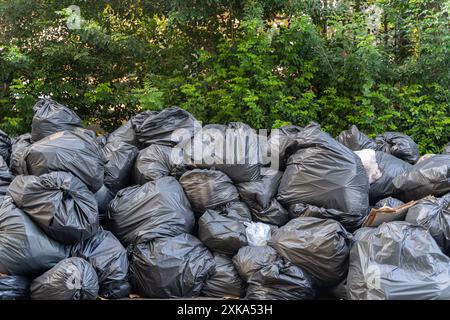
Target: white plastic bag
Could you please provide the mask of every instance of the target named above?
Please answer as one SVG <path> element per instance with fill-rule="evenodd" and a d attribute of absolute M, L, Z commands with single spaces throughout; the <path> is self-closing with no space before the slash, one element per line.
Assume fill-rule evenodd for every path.
<path fill-rule="evenodd" d="M 265 246 L 270 238 L 271 236 L 271 229 L 269 225 L 264 223 L 256 222 L 246 223 L 248 222 L 244 223 L 246 227 L 246 234 L 249 247 L 250 246 Z"/>
<path fill-rule="evenodd" d="M 354 151 L 360 158 L 369 178 L 369 183 L 371 184 L 378 180 L 382 176 L 382 172 L 380 170 L 376 161 L 376 154 L 374 150 L 370 149 L 365 149 L 358 151 Z"/>

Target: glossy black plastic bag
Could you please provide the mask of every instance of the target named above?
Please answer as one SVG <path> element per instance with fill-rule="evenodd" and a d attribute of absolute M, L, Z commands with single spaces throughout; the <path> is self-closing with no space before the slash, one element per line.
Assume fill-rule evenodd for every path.
<path fill-rule="evenodd" d="M 409 300 L 450 299 L 450 258 L 444 255 L 428 231 L 419 226 L 415 226 L 403 221 L 393 221 L 395 222 L 384 223 L 376 228 L 363 228 L 357 231 L 354 236 L 354 242 L 350 254 L 350 265 L 347 280 L 347 293 L 349 298 L 355 300 Z"/>
<path fill-rule="evenodd" d="M 331 286 L 336 285 L 345 277 L 348 267 L 348 255 L 350 250 L 351 234 L 346 231 L 339 222 L 329 219 L 322 219 L 311 217 L 300 217 L 292 220 L 282 227 L 275 231 L 268 243 L 271 246 L 277 251 L 279 255 L 305 270 L 315 281 L 319 286 Z"/>
<path fill-rule="evenodd" d="M 25 159 L 28 151 L 28 148 L 32 145 L 33 141 L 31 137 L 31 134 L 27 133 L 20 136 L 15 139 L 12 146 L 11 158 L 10 163 L 11 172 L 16 175 L 27 174 L 27 171 Z"/>
<path fill-rule="evenodd" d="M 32 127 L 31 134 L 34 141 L 38 141 L 57 132 L 68 130 L 72 130 L 83 126 L 82 120 L 70 109 L 50 99 L 41 99 L 34 105 L 33 110 L 35 113 L 32 122 Z"/>
<path fill-rule="evenodd" d="M 185 233 L 191 233 L 194 226 L 194 215 L 188 200 L 181 186 L 175 178 L 171 177 L 164 177 L 155 181 L 146 183 L 142 186 L 135 186 L 120 190 L 110 205 L 108 216 L 108 224 L 111 230 L 121 241 L 126 246 L 135 242 L 144 242 L 156 238 L 170 237 Z"/>
<path fill-rule="evenodd" d="M 120 190 L 127 187 L 131 184 L 131 174 L 134 163 L 139 151 L 135 146 L 121 141 L 111 141 L 102 149 L 106 163 L 105 164 L 105 171 L 104 184 L 109 190 L 115 194 Z"/>
<path fill-rule="evenodd" d="M 272 247 L 268 246 L 246 246 L 239 249 L 238 253 L 234 256 L 232 260 L 235 267 L 237 271 L 243 280 L 247 282 L 252 275 L 256 272 L 265 267 L 272 264 L 277 260 L 281 259 L 277 252 Z"/>
<path fill-rule="evenodd" d="M 49 136 L 31 145 L 27 152 L 26 159 L 28 174 L 37 176 L 54 171 L 64 171 L 69 172 L 76 176 L 87 185 L 92 192 L 96 192 L 102 187 L 104 179 L 104 159 L 101 148 L 89 132 L 81 129 L 77 129 L 72 131 L 62 131 Z"/>
<path fill-rule="evenodd" d="M 137 244 L 132 251 L 132 256 L 130 262 L 130 275 L 133 287 L 142 297 L 157 298 L 165 298 L 196 297 L 200 294 L 206 280 L 214 271 L 215 264 L 213 256 L 201 242 L 193 236 L 188 234 L 182 234 L 177 236 L 154 240 L 149 242 Z"/>
<path fill-rule="evenodd" d="M 336 140 L 350 149 L 354 151 L 366 149 L 370 149 L 377 150 L 377 145 L 373 139 L 371 139 L 363 133 L 359 131 L 356 125 L 352 125 L 349 129 L 340 133 Z"/>
<path fill-rule="evenodd" d="M 134 116 L 124 124 L 118 128 L 109 135 L 108 134 L 107 142 L 115 142 L 119 141 L 137 146 L 139 146 L 136 135 L 136 131 L 148 117 L 152 117 L 159 113 L 156 111 L 146 111 L 139 113 Z"/>
<path fill-rule="evenodd" d="M 1 156 L 0 159 L 0 195 L 5 195 L 9 186 L 13 180 L 15 178 L 14 177 L 11 173 L 9 168 L 7 164 Z"/>
<path fill-rule="evenodd" d="M 0 275 L 0 300 L 25 300 L 29 299 L 29 291 L 30 281 L 28 278 L 21 276 L 16 276 Z"/>
<path fill-rule="evenodd" d="M 396 157 L 406 161 L 412 164 L 416 163 L 420 156 L 417 144 L 408 136 L 404 134 L 396 132 L 386 132 L 383 134 L 377 136 L 375 140 L 377 144 L 377 149 L 391 154 Z"/>
<path fill-rule="evenodd" d="M 289 158 L 287 167 L 280 184 L 277 199 L 286 209 L 297 203 L 305 203 L 330 209 L 335 209 L 345 212 L 361 214 L 366 211 L 369 205 L 369 180 L 360 158 L 352 151 L 335 140 L 328 134 L 320 130 L 319 125 L 311 124 L 295 136 L 299 150 Z"/>
<path fill-rule="evenodd" d="M 97 231 L 99 224 L 99 220 L 97 203 L 92 192 L 85 186 L 81 180 L 69 173 L 65 172 L 53 172 L 39 176 L 27 176 L 21 175 L 16 177 L 9 187 L 8 193 L 13 199 L 18 208 L 22 209 L 47 235 L 64 244 L 73 244 L 88 238 Z"/>
<path fill-rule="evenodd" d="M 202 291 L 202 295 L 207 297 L 224 298 L 241 298 L 245 293 L 245 288 L 242 280 L 235 268 L 231 259 L 224 255 L 218 254 L 214 254 L 215 267 L 213 272 L 209 278 L 206 281 Z"/>
<path fill-rule="evenodd" d="M 95 300 L 98 294 L 98 280 L 94 269 L 87 261 L 81 258 L 74 257 L 63 260 L 40 276 L 33 280 L 31 284 L 30 291 L 32 300 Z"/>
<path fill-rule="evenodd" d="M 246 298 L 250 300 L 309 300 L 314 299 L 316 293 L 312 279 L 300 268 L 287 261 L 279 260 L 274 263 L 263 268 L 252 275 L 249 279 Z"/>
<path fill-rule="evenodd" d="M 377 208 L 381 208 L 384 206 L 395 208 L 404 205 L 405 203 L 395 198 L 391 197 L 387 197 L 377 202 L 374 207 Z"/>
<path fill-rule="evenodd" d="M 128 270 L 129 264 L 126 250 L 115 236 L 111 232 L 100 229 L 98 232 L 88 239 L 79 243 L 72 247 L 71 252 L 71 256 L 81 257 L 90 263 L 96 271 L 100 288 L 99 292 L 99 296 L 109 299 L 127 298 L 131 291 L 131 287 L 128 281 Z"/>
<path fill-rule="evenodd" d="M 12 198 L 5 196 L 0 207 L 0 273 L 7 274 L 21 275 L 31 277 L 36 276 L 51 268 L 60 261 L 68 256 L 68 251 L 66 247 L 50 238 L 38 227 L 33 222 L 25 213 L 14 205 Z"/>
<path fill-rule="evenodd" d="M 4 131 L 0 130 L 0 157 L 2 157 L 5 162 L 9 165 L 11 152 L 12 143 L 10 138 L 9 137 Z"/>

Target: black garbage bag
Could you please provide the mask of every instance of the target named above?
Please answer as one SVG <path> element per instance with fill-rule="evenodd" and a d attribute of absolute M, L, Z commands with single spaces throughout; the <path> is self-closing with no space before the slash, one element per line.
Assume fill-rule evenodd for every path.
<path fill-rule="evenodd" d="M 0 159 L 0 195 L 5 195 L 10 184 L 13 181 L 14 177 L 11 173 L 7 164 L 1 156 Z"/>
<path fill-rule="evenodd" d="M 136 146 L 120 141 L 114 141 L 106 144 L 102 150 L 106 161 L 105 166 L 105 171 L 104 184 L 109 190 L 115 194 L 120 190 L 127 187 L 131 184 L 131 174 L 134 163 L 139 151 Z"/>
<path fill-rule="evenodd" d="M 324 219 L 332 219 L 338 221 L 347 231 L 352 232 L 362 226 L 366 217 L 369 213 L 369 208 L 366 212 L 358 213 L 350 213 L 344 212 L 334 209 L 328 209 L 319 207 L 312 205 L 299 203 L 292 205 L 289 209 L 289 214 L 292 219 L 299 217 L 312 217 Z"/>
<path fill-rule="evenodd" d="M 443 154 L 445 154 L 450 155 L 450 142 L 444 147 L 442 155 Z"/>
<path fill-rule="evenodd" d="M 0 130 L 0 156 L 9 166 L 12 144 L 11 140 L 9 137 L 4 131 Z"/>
<path fill-rule="evenodd" d="M 119 141 L 137 146 L 139 146 L 136 135 L 136 131 L 143 123 L 147 118 L 152 117 L 159 113 L 156 111 L 145 111 L 140 113 L 139 113 L 134 116 L 124 124 L 108 135 L 107 142 L 115 142 Z"/>
<path fill-rule="evenodd" d="M 68 252 L 65 246 L 48 237 L 40 228 L 36 226 L 28 216 L 14 205 L 12 198 L 5 196 L 0 207 L 0 273 L 7 274 L 21 275 L 31 277 L 39 275 L 52 267 L 57 263 L 68 256 Z"/>
<path fill-rule="evenodd" d="M 103 185 L 94 195 L 96 201 L 97 201 L 99 217 L 99 223 L 101 226 L 105 226 L 107 224 L 108 218 L 107 219 L 108 214 L 108 210 L 110 202 L 115 198 L 115 194 L 111 191 L 105 186 Z"/>
<path fill-rule="evenodd" d="M 131 291 L 131 287 L 128 278 L 128 270 L 129 264 L 126 250 L 115 236 L 111 232 L 100 229 L 98 232 L 88 239 L 79 243 L 72 247 L 71 252 L 71 256 L 83 258 L 91 264 L 97 273 L 99 285 L 99 295 L 104 298 L 110 299 L 127 298 Z"/>
<path fill-rule="evenodd" d="M 426 197 L 418 201 L 410 208 L 409 208 L 405 218 L 405 221 L 421 226 L 428 230 L 436 242 L 445 254 L 450 255 L 450 193 L 449 193 L 440 198 L 436 198 L 433 196 Z"/>
<path fill-rule="evenodd" d="M 188 141 L 195 133 L 197 131 L 201 129 L 201 124 L 188 112 L 177 107 L 170 108 L 167 108 L 146 118 L 141 125 L 136 128 L 136 136 L 139 143 L 146 147 L 152 144 L 156 144 L 170 146 L 174 146 L 183 141 Z"/>
<path fill-rule="evenodd" d="M 164 177 L 155 181 L 146 183 L 142 186 L 135 186 L 120 190 L 110 205 L 108 219 L 108 224 L 111 230 L 121 241 L 126 246 L 135 242 L 144 242 L 155 238 L 170 237 L 185 233 L 191 233 L 194 226 L 195 219 L 188 200 L 182 188 L 175 178 L 171 177 Z"/>
<path fill-rule="evenodd" d="M 280 184 L 277 199 L 285 208 L 289 208 L 291 204 L 306 203 L 321 207 L 338 210 L 350 213 L 361 213 L 366 211 L 369 205 L 368 197 L 369 185 L 368 177 L 359 157 L 349 149 L 336 141 L 328 134 L 320 130 L 319 126 L 315 124 L 310 124 L 296 137 L 299 150 L 289 158 L 287 167 Z"/>
<path fill-rule="evenodd" d="M 356 151 L 358 150 L 369 149 L 377 150 L 377 145 L 374 140 L 369 138 L 368 136 L 361 132 L 359 130 L 356 125 L 352 125 L 349 129 L 340 133 L 336 140 L 351 150 Z"/>
<path fill-rule="evenodd" d="M 269 246 L 246 246 L 239 249 L 238 253 L 234 256 L 232 260 L 235 267 L 238 273 L 243 280 L 247 282 L 254 273 L 267 266 L 271 265 L 281 258 L 273 248 Z"/>
<path fill-rule="evenodd" d="M 171 147 L 154 144 L 140 151 L 133 168 L 133 180 L 135 184 L 144 184 L 147 182 L 156 180 L 162 177 L 172 175 L 170 176 L 180 177 L 186 170 L 183 161 L 182 155 L 176 153 L 176 149 Z"/>
<path fill-rule="evenodd" d="M 206 281 L 202 291 L 202 296 L 220 298 L 239 298 L 245 295 L 245 288 L 242 280 L 235 268 L 231 259 L 224 255 L 218 254 L 214 254 L 215 267 L 213 272 L 209 278 Z"/>
<path fill-rule="evenodd" d="M 100 135 L 95 138 L 96 142 L 100 145 L 101 148 L 104 148 L 108 142 L 108 138 L 109 134 L 107 132 L 106 134 Z"/>
<path fill-rule="evenodd" d="M 0 300 L 25 300 L 29 299 L 29 291 L 30 281 L 28 278 L 21 276 L 16 276 L 0 275 Z"/>
<path fill-rule="evenodd" d="M 395 198 L 391 197 L 387 197 L 377 202 L 374 207 L 377 208 L 381 208 L 385 206 L 393 208 L 396 208 L 405 204 L 405 203 Z"/>
<path fill-rule="evenodd" d="M 450 299 L 450 258 L 444 255 L 428 231 L 421 227 L 402 221 L 386 222 L 376 228 L 362 228 L 355 233 L 350 255 L 350 265 L 347 280 L 347 292 L 350 299 L 355 300 L 413 300 Z"/>
<path fill-rule="evenodd" d="M 213 251 L 213 252 L 233 256 L 242 247 L 247 245 L 246 229 L 245 222 L 251 222 L 243 219 L 238 215 L 236 216 L 233 211 L 224 211 L 220 212 L 209 208 L 201 217 L 198 222 L 198 235 L 203 244 Z"/>
<path fill-rule="evenodd" d="M 185 191 L 194 211 L 199 214 L 203 214 L 208 209 L 213 209 L 232 201 L 235 201 L 239 199 L 238 191 L 228 176 L 220 171 L 201 169 L 194 169 L 182 175 L 179 181 Z"/>
<path fill-rule="evenodd" d="M 380 151 L 376 151 L 375 158 L 380 171 L 382 174 L 380 178 L 370 185 L 369 196 L 370 203 L 374 204 L 375 203 L 382 199 L 392 195 L 395 193 L 395 188 L 392 182 L 394 178 L 402 174 L 407 170 L 412 167 L 410 164 L 389 154 Z"/>
<path fill-rule="evenodd" d="M 26 166 L 25 157 L 27 153 L 30 146 L 32 145 L 33 141 L 29 132 L 20 136 L 15 139 L 12 145 L 11 154 L 10 165 L 11 171 L 14 175 L 27 174 L 27 170 Z"/>
<path fill-rule="evenodd" d="M 348 265 L 348 255 L 350 250 L 351 234 L 346 231 L 339 222 L 329 219 L 322 219 L 311 217 L 299 217 L 290 221 L 284 226 L 278 229 L 272 236 L 268 243 L 271 246 L 284 258 L 290 261 L 295 265 L 300 267 L 313 277 L 316 283 L 320 286 L 331 286 L 336 285 L 346 276 Z"/>
<path fill-rule="evenodd" d="M 185 154 L 189 158 L 185 161 L 199 168 L 219 170 L 227 175 L 233 182 L 238 183 L 257 180 L 260 176 L 261 172 L 261 168 L 264 164 L 264 151 L 267 147 L 252 128 L 244 123 L 235 122 L 227 125 L 206 125 L 195 135 L 190 144 L 183 145 Z"/>
<path fill-rule="evenodd" d="M 250 300 L 313 300 L 316 294 L 313 281 L 301 268 L 287 261 L 278 260 L 274 263 L 263 268 L 253 274 L 249 279 L 246 298 Z"/>
<path fill-rule="evenodd" d="M 165 238 L 138 244 L 133 249 L 130 264 L 130 275 L 132 284 L 137 293 L 144 297 L 165 298 L 194 297 L 200 295 L 206 280 L 214 271 L 215 265 L 214 258 L 204 245 L 196 238 L 189 234 L 182 234 L 174 237 Z"/>
<path fill-rule="evenodd" d="M 96 232 L 99 225 L 99 221 L 97 203 L 92 192 L 78 178 L 67 172 L 53 172 L 39 176 L 17 176 L 8 188 L 8 195 L 11 196 L 18 208 L 22 209 L 47 235 L 64 244 L 73 244 L 88 238 Z"/>
<path fill-rule="evenodd" d="M 93 267 L 85 260 L 81 258 L 73 257 L 63 260 L 40 276 L 33 280 L 31 284 L 30 291 L 32 300 L 96 300 L 99 288 L 97 275 Z"/>
<path fill-rule="evenodd" d="M 283 171 L 286 169 L 286 165 L 287 161 L 291 155 L 297 151 L 298 146 L 296 140 L 296 135 L 301 132 L 304 128 L 294 125 L 286 126 L 271 131 L 271 135 L 268 142 L 272 161 L 278 161 L 279 170 Z M 276 165 L 273 166 L 276 167 Z"/>
<path fill-rule="evenodd" d="M 407 135 L 396 132 L 385 132 L 385 133 L 376 137 L 377 150 L 389 153 L 396 157 L 406 161 L 412 164 L 416 163 L 420 156 L 417 144 Z"/>
<path fill-rule="evenodd" d="M 412 200 L 420 199 L 428 195 L 440 196 L 450 192 L 450 155 L 436 155 L 418 163 L 411 167 L 402 174 L 393 179 L 393 183 L 396 190 L 396 197 L 405 202 Z"/>
<path fill-rule="evenodd" d="M 57 132 L 79 128 L 83 126 L 82 120 L 73 111 L 59 103 L 50 99 L 41 99 L 33 106 L 34 116 L 32 122 L 32 128 L 31 133 L 34 141 L 38 141 Z"/>
<path fill-rule="evenodd" d="M 241 198 L 251 209 L 254 220 L 279 226 L 284 225 L 289 219 L 288 211 L 275 199 L 283 173 L 279 171 L 269 170 L 259 180 L 241 183 L 236 186 Z"/>
<path fill-rule="evenodd" d="M 31 145 L 26 156 L 27 170 L 27 174 L 31 174 L 37 176 L 54 171 L 63 171 L 70 172 L 84 182 L 92 192 L 96 192 L 102 187 L 104 178 L 104 158 L 100 146 L 93 140 L 88 132 L 79 129 L 72 131 L 64 131 L 56 133 Z"/>

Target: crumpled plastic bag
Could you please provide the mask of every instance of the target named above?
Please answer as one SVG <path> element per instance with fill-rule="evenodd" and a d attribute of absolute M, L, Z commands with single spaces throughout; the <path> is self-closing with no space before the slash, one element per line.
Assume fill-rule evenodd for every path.
<path fill-rule="evenodd" d="M 364 150 L 355 151 L 355 152 L 360 158 L 364 167 L 369 178 L 369 184 L 371 184 L 375 182 L 379 179 L 381 178 L 382 174 L 376 160 L 376 154 L 375 150 L 369 149 L 362 149 Z"/>
<path fill-rule="evenodd" d="M 291 155 L 297 151 L 298 146 L 296 140 L 296 135 L 304 129 L 298 126 L 292 125 L 288 126 L 284 126 L 277 129 L 271 131 L 271 134 L 268 143 L 272 161 L 278 161 L 278 166 L 280 171 L 284 171 L 286 168 L 286 164 L 288 159 Z"/>
<path fill-rule="evenodd" d="M 412 164 L 416 163 L 420 156 L 417 144 L 408 136 L 404 134 L 396 132 L 386 132 L 383 134 L 377 136 L 375 140 L 377 145 L 377 150 L 383 151 L 391 154 L 396 157 L 406 161 Z"/>
<path fill-rule="evenodd" d="M 143 123 L 147 118 L 152 117 L 159 113 L 156 111 L 144 111 L 139 113 L 134 116 L 124 124 L 108 135 L 107 142 L 118 141 L 134 145 L 139 147 L 139 144 L 137 140 L 136 133 L 137 130 Z"/>
<path fill-rule="evenodd" d="M 408 209 L 405 219 L 405 221 L 421 226 L 428 230 L 436 242 L 445 254 L 450 255 L 450 193 L 449 193 L 440 198 L 436 198 L 433 196 L 429 196 L 417 201 L 415 205 Z"/>
<path fill-rule="evenodd" d="M 0 157 L 0 195 L 5 195 L 11 182 L 13 181 L 14 177 L 11 173 L 7 164 L 3 159 L 4 158 Z"/>
<path fill-rule="evenodd" d="M 143 297 L 154 298 L 178 298 L 182 297 L 187 298 L 199 296 L 208 277 L 214 272 L 215 264 L 213 256 L 201 242 L 193 236 L 188 234 L 182 234 L 177 236 L 159 239 L 153 241 L 137 244 L 133 249 L 130 264 L 130 275 L 132 284 L 137 293 Z"/>
<path fill-rule="evenodd" d="M 377 202 L 374 207 L 377 208 L 381 208 L 385 206 L 387 207 L 396 208 L 405 204 L 405 203 L 400 200 L 397 199 L 392 197 L 387 197 Z"/>
<path fill-rule="evenodd" d="M 64 244 L 72 244 L 87 239 L 97 231 L 99 225 L 99 221 L 97 203 L 92 192 L 84 185 L 80 179 L 67 172 L 52 172 L 39 176 L 17 176 L 9 187 L 8 194 L 11 196 L 18 208 L 22 209 L 47 235 Z"/>
<path fill-rule="evenodd" d="M 136 242 L 144 242 L 155 238 L 170 237 L 185 233 L 192 233 L 194 225 L 194 215 L 188 200 L 185 195 L 181 186 L 174 177 L 164 177 L 155 181 L 146 183 L 142 186 L 133 186 L 119 191 L 116 196 L 110 204 L 108 215 L 108 225 L 110 229 L 120 240 L 123 244 L 127 246 Z"/>
<path fill-rule="evenodd" d="M 248 285 L 246 299 L 253 300 L 310 300 L 314 298 L 316 294 L 313 280 L 300 268 L 287 261 L 280 260 L 261 269 L 253 274 L 248 281 Z"/>
<path fill-rule="evenodd" d="M 89 262 L 97 273 L 99 285 L 99 295 L 104 298 L 110 299 L 127 298 L 131 291 L 131 286 L 128 280 L 128 270 L 129 264 L 126 250 L 119 241 L 111 232 L 100 229 L 98 232 L 88 239 L 72 246 L 70 255 L 82 258 Z"/>
<path fill-rule="evenodd" d="M 366 149 L 370 149 L 377 150 L 377 145 L 373 139 L 371 139 L 363 133 L 359 131 L 356 125 L 352 125 L 349 129 L 340 133 L 336 140 L 350 149 L 354 151 Z"/>
<path fill-rule="evenodd" d="M 29 291 L 30 281 L 27 277 L 20 276 L 0 275 L 0 300 L 29 300 Z"/>
<path fill-rule="evenodd" d="M 252 275 L 256 272 L 265 267 L 272 264 L 281 258 L 278 254 L 272 247 L 268 246 L 246 246 L 239 249 L 238 253 L 234 256 L 232 260 L 235 267 L 237 271 L 243 280 L 247 282 Z"/>
<path fill-rule="evenodd" d="M 363 228 L 356 231 L 350 254 L 350 264 L 347 279 L 347 293 L 349 298 L 353 300 L 420 300 L 441 299 L 446 300 L 450 299 L 450 258 L 444 255 L 428 231 L 420 226 L 415 226 L 405 221 L 396 221 L 394 222 L 384 223 L 377 228 Z"/>
<path fill-rule="evenodd" d="M 63 260 L 40 276 L 33 280 L 30 289 L 32 300 L 95 300 L 98 293 L 98 280 L 94 269 L 86 260 L 74 257 L 75 258 L 68 258 Z"/>
<path fill-rule="evenodd" d="M 27 155 L 28 149 L 33 143 L 30 132 L 20 136 L 15 139 L 12 145 L 10 165 L 11 171 L 14 175 L 27 174 L 27 170 L 26 166 L 25 157 Z"/>
<path fill-rule="evenodd" d="M 47 99 L 41 99 L 34 105 L 33 110 L 35 113 L 32 122 L 32 127 L 31 134 L 34 141 L 38 141 L 57 132 L 68 130 L 72 130 L 75 128 L 81 128 L 83 125 L 82 120 L 77 116 L 75 112 L 51 99 L 45 98 Z"/>
<path fill-rule="evenodd" d="M 9 166 L 10 160 L 11 150 L 12 144 L 11 140 L 7 134 L 4 131 L 0 130 L 0 156 Z"/>
<path fill-rule="evenodd" d="M 248 245 L 253 246 L 265 246 L 271 237 L 271 235 L 272 231 L 269 225 L 262 223 L 256 222 L 255 224 L 254 222 L 248 223 L 248 222 L 243 224 L 246 226 L 246 235 L 248 243 Z"/>
<path fill-rule="evenodd" d="M 338 222 L 330 219 L 322 219 L 310 217 L 299 217 L 290 221 L 284 226 L 275 231 L 268 243 L 272 247 L 277 251 L 279 255 L 305 270 L 315 281 L 319 286 L 328 286 L 337 285 L 346 275 L 348 264 L 348 255 L 350 250 L 351 236 Z"/>
<path fill-rule="evenodd" d="M 0 202 L 0 273 L 6 274 L 21 275 L 29 277 L 34 277 L 46 271 L 68 256 L 68 248 L 47 236 L 40 228 L 36 226 L 26 214 L 15 206 L 11 197 L 5 196 Z"/>

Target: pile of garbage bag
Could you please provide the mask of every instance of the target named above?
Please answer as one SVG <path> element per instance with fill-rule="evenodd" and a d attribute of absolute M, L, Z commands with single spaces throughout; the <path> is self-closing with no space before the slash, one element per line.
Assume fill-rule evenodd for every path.
<path fill-rule="evenodd" d="M 303 127 L 292 125 L 274 129 L 266 139 L 245 123 L 202 124 L 190 113 L 177 107 L 137 113 L 112 132 L 98 134 L 83 127 L 83 122 L 74 110 L 50 99 L 41 99 L 36 103 L 30 132 L 13 138 L 0 130 L 0 300 L 36 299 L 75 300 L 151 298 L 196 298 L 264 300 L 357 299 L 450 299 L 450 149 L 447 145 L 441 154 L 420 155 L 418 146 L 410 136 L 396 132 L 382 132 L 372 139 L 353 125 L 334 139 L 315 122 Z"/>

